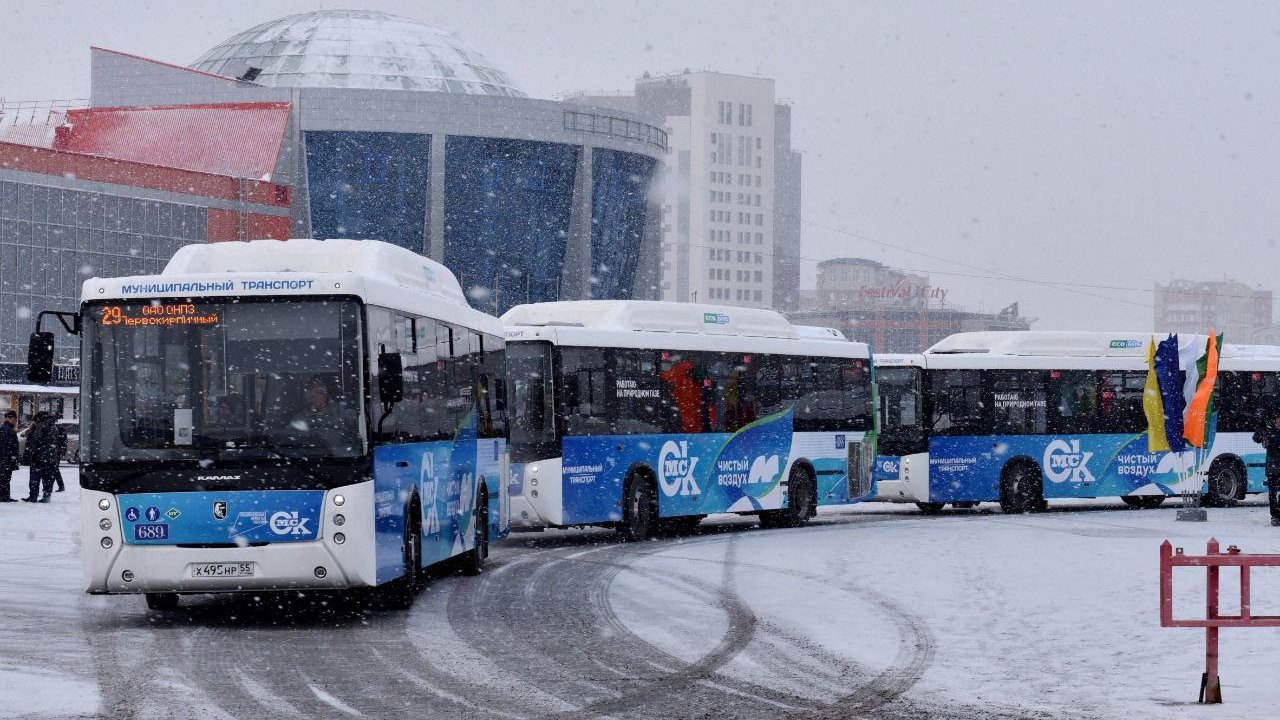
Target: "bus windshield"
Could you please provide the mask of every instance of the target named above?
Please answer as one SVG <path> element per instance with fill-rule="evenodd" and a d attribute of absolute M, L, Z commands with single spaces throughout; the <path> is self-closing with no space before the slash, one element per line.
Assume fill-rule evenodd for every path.
<path fill-rule="evenodd" d="M 921 367 L 879 367 L 876 372 L 880 402 L 881 422 L 880 449 L 882 454 L 899 455 L 921 452 L 926 448 L 922 412 Z"/>
<path fill-rule="evenodd" d="M 506 345 L 506 363 L 509 388 L 509 429 L 512 459 L 518 462 L 552 457 L 558 454 L 552 386 L 551 355 L 552 345 L 540 342 L 513 342 Z"/>
<path fill-rule="evenodd" d="M 94 389 L 85 415 L 86 461 L 224 457 L 352 457 L 365 453 L 360 366 L 360 307 L 352 300 L 295 298 L 262 300 L 116 301 L 90 306 L 85 314 L 88 384 Z"/>

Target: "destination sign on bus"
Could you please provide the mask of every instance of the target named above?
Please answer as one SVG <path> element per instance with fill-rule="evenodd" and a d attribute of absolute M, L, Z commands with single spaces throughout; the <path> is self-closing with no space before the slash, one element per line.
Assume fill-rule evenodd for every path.
<path fill-rule="evenodd" d="M 191 303 L 157 303 L 141 305 L 109 305 L 103 308 L 100 322 L 105 327 L 215 326 L 221 319 L 218 311 L 201 308 Z"/>

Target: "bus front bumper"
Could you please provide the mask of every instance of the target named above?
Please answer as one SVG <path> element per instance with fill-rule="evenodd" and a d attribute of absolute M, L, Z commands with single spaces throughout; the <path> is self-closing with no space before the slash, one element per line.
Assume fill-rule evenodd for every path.
<path fill-rule="evenodd" d="M 123 543 L 115 495 L 82 489 L 82 560 L 86 593 L 111 594 L 172 592 L 181 593 L 208 593 L 302 589 L 343 589 L 376 585 L 373 516 L 373 490 L 371 482 L 329 490 L 326 494 L 318 539 L 312 541 L 282 542 L 246 547 L 196 547 L 161 544 Z M 251 574 L 234 576 L 197 576 L 201 570 L 208 571 L 211 564 Z M 332 523 L 333 515 L 344 514 L 344 524 L 340 529 Z M 343 494 L 344 505 L 339 508 L 332 501 L 333 495 Z M 104 517 L 113 520 L 109 530 L 103 530 L 99 523 Z M 101 510 L 101 501 L 109 503 L 109 509 Z M 334 542 L 340 532 L 343 542 Z"/>

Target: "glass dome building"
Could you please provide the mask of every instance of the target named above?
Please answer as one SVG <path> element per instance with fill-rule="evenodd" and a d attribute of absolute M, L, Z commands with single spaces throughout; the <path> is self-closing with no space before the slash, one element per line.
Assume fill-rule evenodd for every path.
<path fill-rule="evenodd" d="M 288 119 L 273 172 L 263 178 L 290 186 L 291 237 L 382 239 L 444 262 L 461 280 L 474 307 L 497 314 L 518 303 L 560 299 L 657 297 L 659 214 L 650 190 L 667 149 L 667 135 L 658 122 L 625 110 L 526 97 L 501 70 L 448 33 L 423 22 L 372 11 L 327 10 L 286 17 L 247 29 L 210 49 L 185 68 L 98 48 L 93 49 L 91 104 L 96 107 L 238 107 L 258 103 L 287 103 Z"/>
<path fill-rule="evenodd" d="M 232 37 L 203 54 L 190 67 L 211 74 L 239 77 L 251 66 L 260 69 L 252 82 L 271 87 L 316 87 L 409 90 L 515 97 L 525 97 L 500 70 L 493 67 L 482 55 L 458 42 L 450 33 L 424 23 L 375 11 L 351 10 L 328 10 L 289 16 L 255 26 Z"/>

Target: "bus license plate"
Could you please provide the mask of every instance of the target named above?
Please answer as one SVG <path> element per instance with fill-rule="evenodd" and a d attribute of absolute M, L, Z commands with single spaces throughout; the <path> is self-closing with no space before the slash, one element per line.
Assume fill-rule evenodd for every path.
<path fill-rule="evenodd" d="M 199 578 L 246 577 L 252 577 L 255 573 L 254 562 L 234 562 L 232 563 L 194 563 L 190 565 L 192 577 Z"/>

